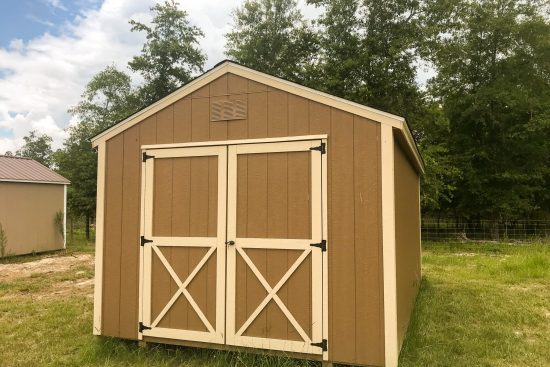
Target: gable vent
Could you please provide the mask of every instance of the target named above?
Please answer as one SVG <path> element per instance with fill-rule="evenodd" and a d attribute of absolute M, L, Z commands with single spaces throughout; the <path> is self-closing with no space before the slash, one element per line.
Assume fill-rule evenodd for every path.
<path fill-rule="evenodd" d="M 232 100 L 219 100 L 211 102 L 210 110 L 210 121 L 220 121 L 235 120 L 246 119 L 247 115 L 247 100 L 243 99 L 234 99 Z"/>

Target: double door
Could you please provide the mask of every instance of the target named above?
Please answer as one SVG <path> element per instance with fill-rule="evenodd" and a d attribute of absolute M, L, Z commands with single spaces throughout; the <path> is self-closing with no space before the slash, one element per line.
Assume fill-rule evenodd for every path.
<path fill-rule="evenodd" d="M 149 149 L 143 151 L 142 186 L 142 227 L 140 275 L 140 339 L 144 336 L 314 354 L 324 353 L 323 332 L 324 266 L 326 262 L 326 243 L 323 239 L 323 158 L 324 142 L 317 140 L 302 141 Z"/>

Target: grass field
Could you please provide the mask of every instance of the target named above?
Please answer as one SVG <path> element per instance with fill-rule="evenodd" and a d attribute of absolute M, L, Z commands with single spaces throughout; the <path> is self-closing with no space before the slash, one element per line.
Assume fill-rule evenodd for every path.
<path fill-rule="evenodd" d="M 550 246 L 536 245 L 513 246 L 502 244 L 429 244 L 424 247 L 423 266 L 423 280 L 413 319 L 401 355 L 400 366 L 550 366 Z M 27 276 L 0 282 L 0 365 L 7 366 L 221 366 L 304 366 L 309 364 L 289 359 L 162 346 L 139 349 L 135 343 L 106 338 L 96 338 L 91 335 L 92 313 L 92 301 L 89 288 L 77 288 L 68 295 L 63 285 L 88 284 L 93 277 L 93 266 L 87 262 L 53 273 L 31 273 Z M 79 242 L 78 247 L 69 246 L 69 256 L 89 257 L 90 246 Z M 38 257 L 20 257 L 16 262 L 35 261 Z"/>

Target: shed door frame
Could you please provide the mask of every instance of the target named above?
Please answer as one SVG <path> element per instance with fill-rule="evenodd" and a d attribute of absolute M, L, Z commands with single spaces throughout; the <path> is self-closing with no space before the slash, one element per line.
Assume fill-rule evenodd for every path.
<path fill-rule="evenodd" d="M 236 243 L 227 249 L 227 258 L 226 343 L 230 345 L 322 355 L 325 360 L 328 356 L 322 348 L 312 345 L 326 339 L 326 297 L 328 277 L 326 275 L 327 252 L 310 245 L 327 240 L 324 228 L 326 223 L 324 190 L 326 190 L 326 155 L 315 149 L 323 143 L 326 148 L 326 140 L 309 140 L 307 141 L 276 142 L 252 144 L 230 145 L 228 149 L 228 178 L 227 239 Z M 236 233 L 237 223 L 237 155 L 261 153 L 300 152 L 310 152 L 311 166 L 311 238 L 305 239 L 238 238 Z M 310 338 L 277 295 L 277 291 L 281 288 L 292 274 L 308 256 L 312 258 L 312 333 Z M 237 331 L 236 320 L 236 260 L 238 252 L 266 290 L 267 295 L 243 325 Z M 280 309 L 301 336 L 304 341 L 296 341 L 248 336 L 242 335 L 267 304 L 273 299 Z M 302 250 L 303 252 L 275 286 L 271 287 L 244 250 L 249 248 Z"/>
<path fill-rule="evenodd" d="M 322 272 L 323 276 L 322 301 L 322 338 L 327 340 L 327 350 L 322 352 L 323 360 L 329 360 L 330 341 L 328 341 L 328 330 L 329 326 L 328 306 L 329 302 L 328 295 L 328 251 L 330 244 L 328 240 L 328 188 L 327 177 L 328 171 L 327 154 L 322 154 L 321 157 L 321 186 L 322 238 L 327 241 L 327 251 L 322 252 Z M 227 152 L 228 146 L 233 146 L 283 142 L 310 141 L 323 142 L 328 152 L 328 137 L 325 133 L 318 135 L 311 135 L 268 138 L 215 141 L 196 142 L 167 144 L 141 145 L 141 149 L 142 153 L 151 152 L 153 149 L 160 153 L 179 148 L 212 147 L 221 148 Z M 144 248 L 140 246 L 139 281 L 139 320 L 143 322 L 143 288 L 144 278 L 143 274 L 144 266 Z M 152 163 L 155 159 L 150 159 L 142 163 L 141 188 L 141 193 L 145 192 L 145 188 L 147 184 L 145 174 L 148 161 Z M 142 208 L 140 222 L 140 235 L 145 235 L 145 222 L 146 214 Z M 218 217 L 218 232 L 223 224 L 224 231 L 227 223 L 226 217 L 221 224 Z M 143 337 L 149 335 L 145 329 L 143 333 L 138 333 L 138 340 L 143 340 Z M 145 207 L 145 195 L 141 195 L 141 208 Z M 224 319 L 224 331 L 227 320 Z M 223 245 L 225 251 L 225 240 Z M 223 189 L 227 191 L 227 186 Z M 225 267 L 223 275 L 225 276 Z M 226 289 L 224 284 L 224 293 Z M 224 267 L 226 263 L 224 260 Z"/>
<path fill-rule="evenodd" d="M 140 322 L 152 329 L 145 329 L 137 334 L 140 341 L 146 336 L 214 343 L 222 344 L 225 340 L 224 336 L 225 322 L 225 283 L 226 247 L 225 243 L 226 233 L 226 192 L 227 148 L 223 146 L 211 146 L 209 147 L 199 147 L 163 149 L 149 149 L 143 152 L 145 158 L 145 153 L 151 157 L 142 164 L 142 216 L 141 235 L 152 242 L 140 247 L 140 294 L 139 317 Z M 217 216 L 217 230 L 216 237 L 163 237 L 153 236 L 153 208 L 155 159 L 189 157 L 207 157 L 216 155 L 218 159 Z M 206 317 L 186 288 L 215 251 L 216 255 L 216 318 L 213 326 Z M 152 294 L 151 285 L 153 252 L 159 258 L 168 272 L 179 288 L 159 315 L 155 320 L 151 320 L 151 308 Z M 174 303 L 178 297 L 185 297 L 209 331 L 199 331 L 164 328 L 156 326 Z M 158 247 L 197 247 L 208 248 L 207 252 L 191 272 L 186 279 L 180 279 L 162 253 Z"/>

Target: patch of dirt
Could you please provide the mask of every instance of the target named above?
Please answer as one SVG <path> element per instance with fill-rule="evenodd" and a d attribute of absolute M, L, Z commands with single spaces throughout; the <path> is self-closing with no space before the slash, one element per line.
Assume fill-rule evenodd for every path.
<path fill-rule="evenodd" d="M 0 264 L 0 282 L 8 282 L 20 278 L 30 277 L 34 274 L 42 274 L 66 272 L 74 268 L 84 265 L 93 266 L 94 262 L 94 256 L 91 254 L 74 254 L 76 255 L 64 256 L 57 256 L 44 258 L 36 261 L 23 263 L 5 264 Z"/>
<path fill-rule="evenodd" d="M 41 277 L 53 277 L 58 274 L 63 273 L 68 273 L 84 266 L 85 267 L 93 268 L 94 264 L 94 256 L 91 254 L 76 254 L 68 256 L 57 256 L 44 258 L 33 262 L 8 264 L 0 264 L 0 283 L 8 283 L 19 279 Z M 59 299 L 65 296 L 86 296 L 93 299 L 93 291 L 94 279 L 87 278 L 85 271 L 79 270 L 74 273 L 77 279 L 57 282 L 43 289 L 31 292 L 13 292 L 2 295 L 3 299 L 11 299 L 21 297 L 29 297 L 36 300 L 49 299 Z"/>
<path fill-rule="evenodd" d="M 59 283 L 55 284 L 53 288 L 49 291 L 45 293 L 37 293 L 35 299 L 59 299 L 59 297 L 68 296 L 79 296 L 81 295 L 86 296 L 89 298 L 93 298 L 93 293 L 94 279 L 93 278 L 89 279 L 81 279 L 73 281 L 66 281 Z"/>

